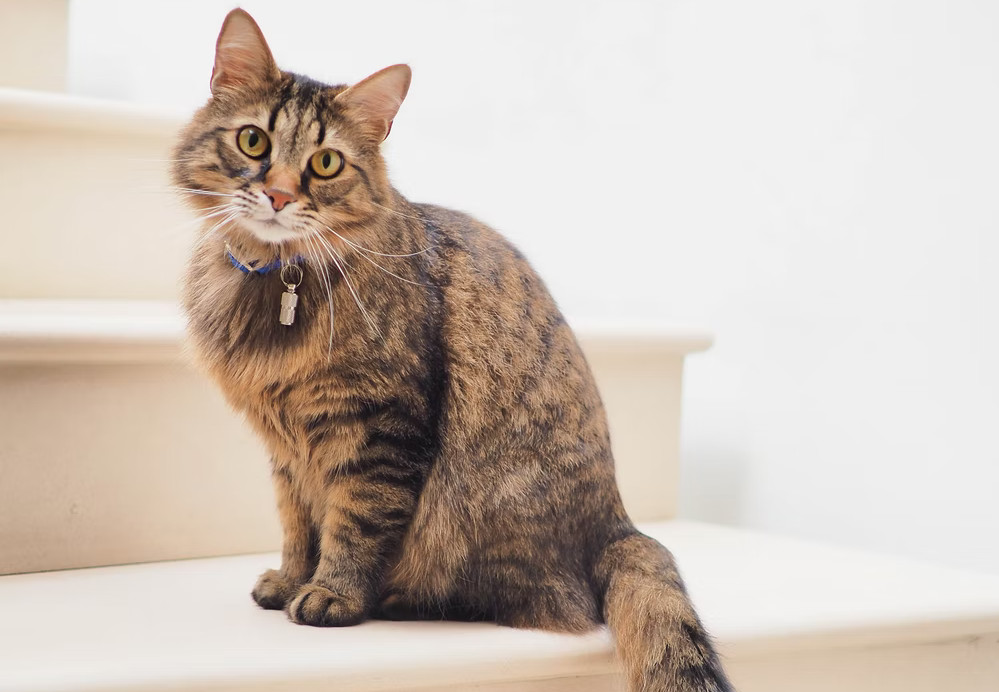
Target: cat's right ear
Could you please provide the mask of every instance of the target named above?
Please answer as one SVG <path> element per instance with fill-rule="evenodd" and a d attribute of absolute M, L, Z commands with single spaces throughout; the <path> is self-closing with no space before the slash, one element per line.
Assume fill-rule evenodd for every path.
<path fill-rule="evenodd" d="M 265 84 L 280 78 L 280 72 L 261 31 L 251 16 L 242 9 L 238 8 L 229 12 L 224 21 L 216 45 L 216 55 L 210 84 L 213 95 L 224 89 L 237 89 L 245 86 Z"/>

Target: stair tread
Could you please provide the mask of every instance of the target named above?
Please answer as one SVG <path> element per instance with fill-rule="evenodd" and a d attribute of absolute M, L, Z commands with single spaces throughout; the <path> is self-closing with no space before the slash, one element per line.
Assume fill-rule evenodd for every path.
<path fill-rule="evenodd" d="M 0 125 L 9 130 L 50 130 L 82 132 L 98 135 L 111 134 L 119 138 L 131 136 L 164 138 L 173 138 L 189 116 L 184 112 L 148 107 L 125 101 L 96 98 L 40 90 L 0 87 Z"/>
<path fill-rule="evenodd" d="M 145 300 L 96 300 L 0 299 L 0 362 L 71 361 L 157 360 L 177 358 L 184 333 L 184 318 L 178 305 L 171 301 Z M 626 351 L 632 353 L 650 352 L 691 353 L 707 349 L 713 343 L 711 334 L 701 329 L 657 323 L 614 322 L 605 321 L 574 324 L 588 353 L 600 350 Z"/>
<path fill-rule="evenodd" d="M 510 682 L 608 674 L 616 669 L 609 637 L 603 629 L 581 637 L 510 629 L 487 623 L 371 622 L 352 628 L 320 630 L 290 625 L 283 613 L 259 610 L 247 595 L 258 573 L 277 564 L 276 554 L 260 554 L 0 577 L 0 690 L 189 689 L 233 690 L 294 689 L 400 690 L 471 682 Z M 999 578 L 735 529 L 673 521 L 643 525 L 644 530 L 667 544 L 676 555 L 702 617 L 729 659 L 793 650 L 916 643 L 999 633 Z"/>

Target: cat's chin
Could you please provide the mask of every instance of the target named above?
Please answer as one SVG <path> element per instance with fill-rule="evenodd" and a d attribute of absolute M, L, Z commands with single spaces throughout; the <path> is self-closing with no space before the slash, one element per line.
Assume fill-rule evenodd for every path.
<path fill-rule="evenodd" d="M 275 220 L 240 219 L 239 223 L 243 230 L 259 241 L 270 244 L 278 244 L 300 239 L 302 237 L 300 233 L 287 228 Z"/>

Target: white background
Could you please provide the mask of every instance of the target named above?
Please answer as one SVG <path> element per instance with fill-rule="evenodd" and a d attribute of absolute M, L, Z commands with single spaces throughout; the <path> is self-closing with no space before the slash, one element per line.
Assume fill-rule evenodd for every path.
<path fill-rule="evenodd" d="M 704 325 L 718 336 L 714 349 L 689 361 L 685 406 L 682 498 L 683 516 L 776 531 L 999 572 L 999 203 L 999 3 L 984 0 L 552 1 L 463 2 L 458 0 L 302 2 L 244 2 L 260 23 L 281 66 L 333 82 L 351 82 L 393 62 L 410 62 L 416 76 L 386 149 L 397 185 L 409 198 L 467 209 L 512 237 L 541 271 L 572 321 L 599 319 Z M 117 2 L 76 0 L 71 13 L 70 90 L 188 112 L 206 98 L 215 36 L 230 2 Z"/>

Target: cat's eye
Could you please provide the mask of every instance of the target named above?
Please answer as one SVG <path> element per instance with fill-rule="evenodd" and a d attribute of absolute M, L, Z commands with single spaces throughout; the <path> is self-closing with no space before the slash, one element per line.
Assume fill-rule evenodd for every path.
<path fill-rule="evenodd" d="M 322 178 L 333 178 L 342 172 L 345 162 L 343 155 L 338 151 L 331 149 L 323 149 L 313 154 L 310 160 L 310 166 L 313 173 Z"/>
<path fill-rule="evenodd" d="M 241 151 L 246 155 L 252 158 L 257 159 L 261 158 L 269 151 L 270 145 L 269 139 L 265 133 L 258 128 L 251 126 L 244 126 L 239 131 L 237 135 L 237 143 Z"/>

